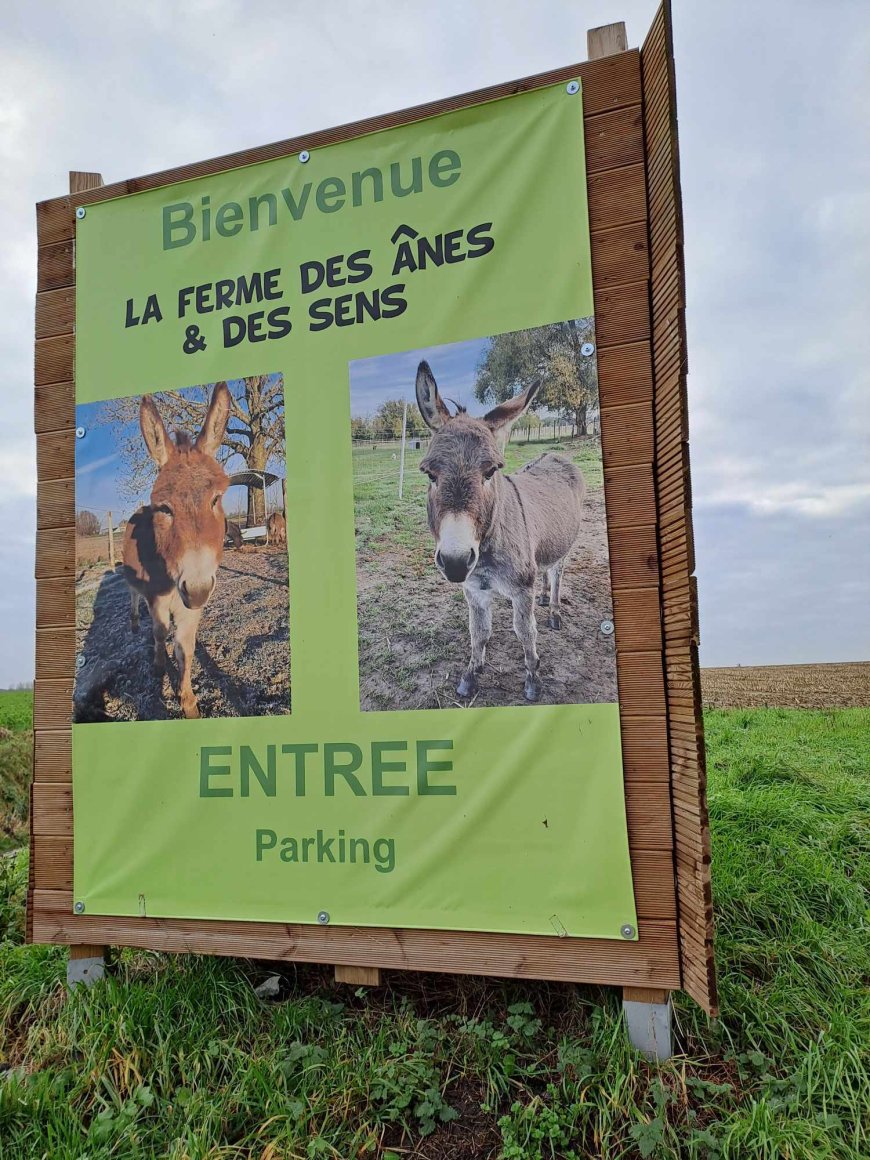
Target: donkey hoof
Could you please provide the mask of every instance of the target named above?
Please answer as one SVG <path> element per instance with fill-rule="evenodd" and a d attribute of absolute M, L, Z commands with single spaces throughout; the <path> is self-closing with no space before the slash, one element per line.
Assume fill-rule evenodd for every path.
<path fill-rule="evenodd" d="M 538 597 L 538 602 L 539 606 L 543 607 L 547 607 L 550 603 L 550 599 L 548 594 L 544 593 Z"/>
<path fill-rule="evenodd" d="M 555 630 L 561 630 L 562 624 L 561 615 L 557 612 L 551 611 L 548 617 L 547 624 L 550 629 Z"/>
<path fill-rule="evenodd" d="M 539 699 L 541 692 L 541 682 L 535 677 L 527 676 L 524 685 L 524 694 L 527 701 L 534 702 Z"/>
<path fill-rule="evenodd" d="M 458 685 L 456 690 L 458 697 L 467 698 L 477 692 L 477 681 L 473 671 L 468 670 L 463 676 Z"/>
<path fill-rule="evenodd" d="M 194 699 L 192 702 L 182 702 L 182 711 L 185 719 L 199 719 L 201 715 L 198 705 Z"/>

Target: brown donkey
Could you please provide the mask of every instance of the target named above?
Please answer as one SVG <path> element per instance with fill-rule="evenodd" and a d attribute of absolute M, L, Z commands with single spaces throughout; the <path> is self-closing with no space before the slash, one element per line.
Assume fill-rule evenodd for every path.
<path fill-rule="evenodd" d="M 200 714 L 191 683 L 192 665 L 198 628 L 203 610 L 215 587 L 217 570 L 222 556 L 225 527 L 222 497 L 230 482 L 215 458 L 224 436 L 231 409 L 231 396 L 225 381 L 214 387 L 201 431 L 192 441 L 185 433 L 176 432 L 174 442 L 168 434 L 152 397 L 146 394 L 141 401 L 139 415 L 143 440 L 158 469 L 149 504 L 140 508 L 127 523 L 123 544 L 123 574 L 131 593 L 131 622 L 133 631 L 138 630 L 140 596 L 147 600 L 154 636 L 154 673 L 162 679 L 166 666 L 166 641 L 172 621 L 175 626 L 174 656 L 179 670 L 179 698 L 185 718 L 198 718 Z"/>
<path fill-rule="evenodd" d="M 416 396 L 423 419 L 435 434 L 419 468 L 429 476 L 428 523 L 437 544 L 434 563 L 449 581 L 462 583 L 469 611 L 471 658 L 456 691 L 462 697 L 473 696 L 484 665 L 486 646 L 492 631 L 492 597 L 497 592 L 512 600 L 514 630 L 523 647 L 526 672 L 524 691 L 527 700 L 538 700 L 542 688 L 538 677 L 537 630 L 534 609 L 535 588 L 539 571 L 545 571 L 550 589 L 540 602 L 550 605 L 548 627 L 561 629 L 560 590 L 563 566 L 579 535 L 586 485 L 577 466 L 554 453 L 545 453 L 513 475 L 502 475 L 504 447 L 513 423 L 530 407 L 540 387 L 540 382 L 479 418 L 471 417 L 460 407 L 453 416 L 441 397 L 428 363 L 420 362 L 416 378 Z"/>

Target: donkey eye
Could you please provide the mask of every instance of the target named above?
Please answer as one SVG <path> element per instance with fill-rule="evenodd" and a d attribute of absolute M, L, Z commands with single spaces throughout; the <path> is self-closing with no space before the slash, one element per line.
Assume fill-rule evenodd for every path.
<path fill-rule="evenodd" d="M 488 480 L 492 478 L 497 470 L 498 470 L 499 464 L 492 464 L 483 469 L 483 473 L 484 479 Z"/>
<path fill-rule="evenodd" d="M 221 493 L 216 493 L 212 500 L 212 507 L 215 508 L 221 499 Z"/>

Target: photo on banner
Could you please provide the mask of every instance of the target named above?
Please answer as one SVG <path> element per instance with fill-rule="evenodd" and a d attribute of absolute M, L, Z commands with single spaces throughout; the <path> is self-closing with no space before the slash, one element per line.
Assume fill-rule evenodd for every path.
<path fill-rule="evenodd" d="M 285 513 L 285 446 L 283 374 L 271 374 L 79 405 L 76 410 L 76 674 L 73 695 L 73 720 L 78 723 L 109 721 L 148 721 L 178 718 L 259 716 L 290 713 L 289 574 Z"/>
<path fill-rule="evenodd" d="M 350 364 L 350 401 L 356 530 L 360 702 L 362 710 L 609 703 L 618 701 L 593 316 L 511 333 L 355 361 Z"/>

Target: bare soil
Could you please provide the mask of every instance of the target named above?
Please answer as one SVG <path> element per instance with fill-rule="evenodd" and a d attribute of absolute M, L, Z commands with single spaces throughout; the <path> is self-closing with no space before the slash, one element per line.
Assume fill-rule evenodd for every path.
<path fill-rule="evenodd" d="M 703 703 L 706 708 L 748 708 L 761 707 L 827 709 L 858 707 L 870 707 L 870 662 L 754 666 L 701 669 Z"/>
<path fill-rule="evenodd" d="M 232 717 L 290 713 L 290 671 L 288 561 L 285 549 L 246 546 L 242 550 L 225 552 L 214 593 L 204 613 L 197 640 L 192 682 L 202 717 Z M 147 606 L 142 600 L 139 632 L 131 631 L 129 590 L 120 574 L 96 565 L 81 569 L 76 582 L 76 639 L 77 671 L 74 693 L 74 721 L 159 720 L 182 716 L 177 697 L 177 673 L 172 656 L 172 636 L 168 642 L 167 674 L 162 682 L 152 673 L 153 637 Z"/>
<path fill-rule="evenodd" d="M 409 550 L 384 538 L 358 554 L 358 604 L 361 706 L 363 710 L 399 710 L 461 706 L 520 706 L 528 704 L 523 695 L 524 669 L 522 648 L 513 631 L 510 601 L 496 597 L 493 610 L 493 633 L 488 647 L 486 666 L 477 695 L 469 701 L 458 699 L 455 690 L 470 655 L 467 608 L 461 586 L 450 584 L 435 569 L 428 539 Z M 587 496 L 581 537 L 566 567 L 562 587 L 562 628 L 558 632 L 547 627 L 548 608 L 536 606 L 542 704 L 581 704 L 618 701 L 614 638 L 601 633 L 600 623 L 613 617 L 603 490 L 597 487 Z"/>

